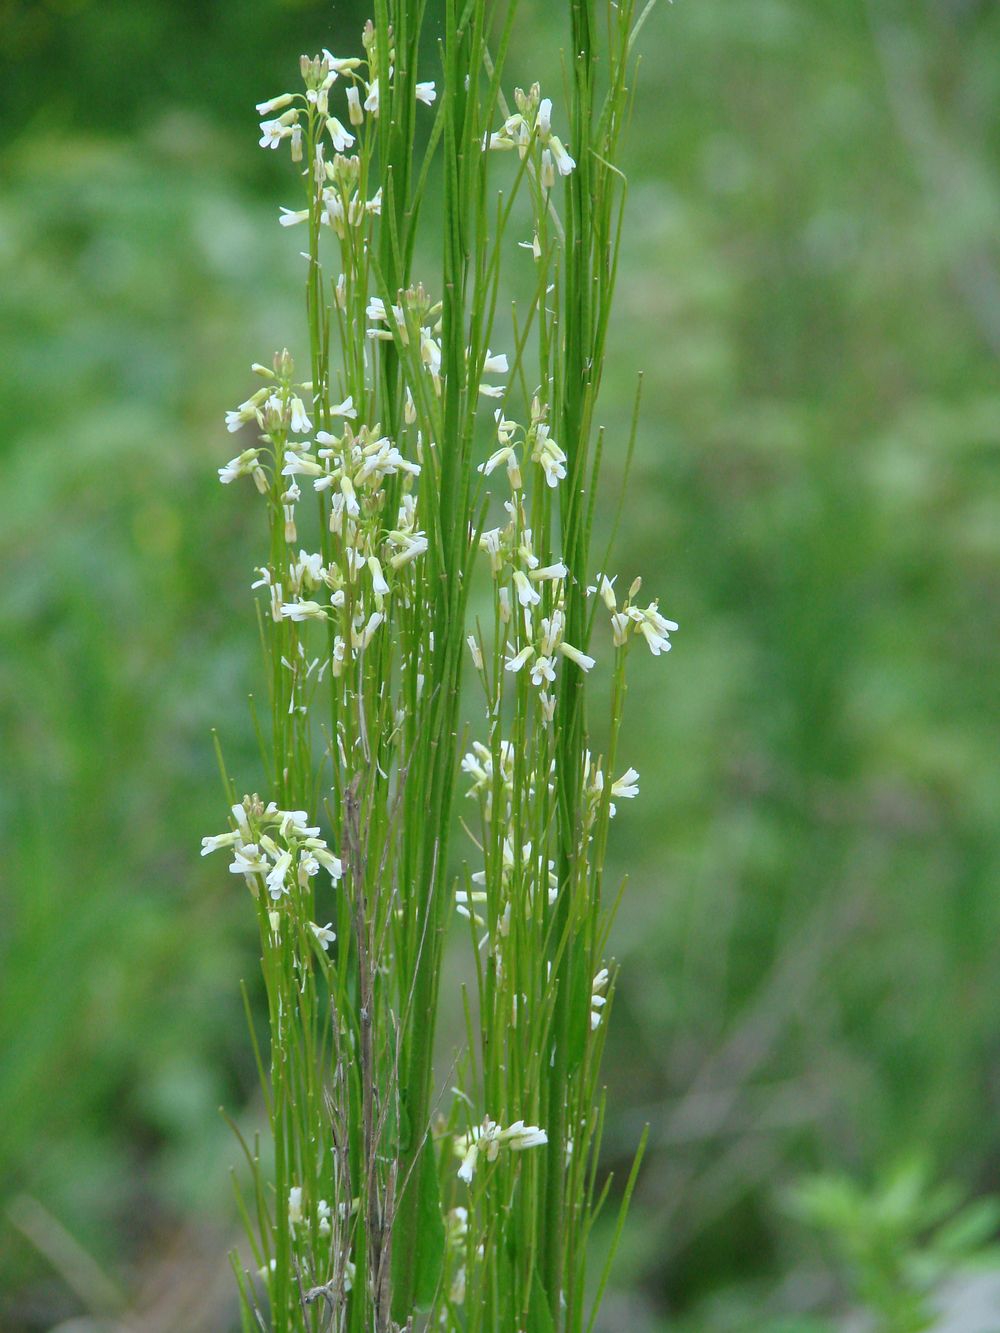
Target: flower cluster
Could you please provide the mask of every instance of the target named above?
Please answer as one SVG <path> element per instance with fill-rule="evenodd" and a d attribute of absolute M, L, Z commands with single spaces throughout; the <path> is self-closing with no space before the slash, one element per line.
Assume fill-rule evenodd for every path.
<path fill-rule="evenodd" d="M 677 623 L 664 617 L 658 610 L 658 602 L 655 598 L 645 609 L 634 605 L 633 600 L 641 589 L 641 578 L 636 578 L 630 587 L 626 601 L 622 608 L 618 609 L 614 586 L 615 579 L 601 574 L 594 585 L 586 589 L 589 595 L 598 594 L 611 614 L 611 623 L 615 647 L 624 647 L 633 634 L 641 634 L 654 657 L 671 650 L 670 634 L 677 631 L 679 627 Z"/>
<path fill-rule="evenodd" d="M 369 297 L 365 312 L 371 326 L 367 330 L 367 337 L 373 341 L 398 341 L 404 347 L 419 348 L 419 362 L 431 381 L 435 394 L 440 397 L 442 390 L 441 302 L 432 302 L 423 284 L 419 283 L 398 293 L 397 302 L 387 307 L 381 297 Z M 488 348 L 478 368 L 480 374 L 506 375 L 510 369 L 506 353 L 494 353 Z M 501 398 L 504 392 L 503 387 L 480 381 L 479 394 L 489 398 Z M 412 391 L 407 387 L 407 404 L 408 420 L 414 416 Z"/>
<path fill-rule="evenodd" d="M 472 1182 L 479 1155 L 483 1154 L 487 1162 L 495 1162 L 502 1146 L 515 1152 L 546 1144 L 548 1140 L 544 1130 L 536 1126 L 526 1126 L 522 1120 L 518 1120 L 505 1129 L 487 1115 L 480 1126 L 476 1126 L 464 1134 L 455 1136 L 453 1143 L 455 1155 L 463 1158 L 457 1174 L 466 1183 Z"/>
<path fill-rule="evenodd" d="M 484 143 L 484 147 L 495 150 L 508 150 L 516 148 L 522 160 L 536 144 L 541 151 L 540 176 L 542 187 L 550 190 L 555 182 L 556 173 L 565 177 L 575 169 L 576 163 L 551 127 L 552 101 L 548 98 L 542 98 L 539 84 L 535 82 L 527 92 L 519 88 L 515 89 L 516 112 L 507 117 L 500 130 L 490 134 Z"/>
<path fill-rule="evenodd" d="M 357 57 L 336 57 L 326 48 L 316 57 L 301 56 L 300 70 L 305 86 L 304 94 L 284 93 L 257 104 L 259 115 L 274 117 L 260 121 L 260 147 L 276 150 L 287 139 L 293 161 L 302 161 L 304 129 L 314 117 L 319 132 L 328 134 L 338 154 L 355 143 L 355 136 L 330 109 L 331 90 L 338 80 L 343 80 L 345 103 L 343 114 L 354 129 L 364 124 L 366 114 L 375 120 L 379 116 L 382 98 L 378 77 L 371 72 L 378 66 L 377 38 L 373 24 L 369 20 L 361 38 L 368 59 Z M 415 87 L 415 100 L 431 106 L 437 97 L 434 82 L 418 82 Z M 393 74 L 394 51 L 389 51 L 390 82 Z"/>
<path fill-rule="evenodd" d="M 305 888 L 322 867 L 334 882 L 340 881 L 344 872 L 341 860 L 331 852 L 318 827 L 309 825 L 307 812 L 300 810 L 280 810 L 273 801 L 266 805 L 254 794 L 231 808 L 235 829 L 228 833 L 204 837 L 202 843 L 202 856 L 223 848 L 231 850 L 233 857 L 230 867 L 231 873 L 243 875 L 252 894 L 258 897 L 262 885 L 275 903 L 291 894 L 293 887 Z M 318 939 L 328 928 L 314 928 Z"/>

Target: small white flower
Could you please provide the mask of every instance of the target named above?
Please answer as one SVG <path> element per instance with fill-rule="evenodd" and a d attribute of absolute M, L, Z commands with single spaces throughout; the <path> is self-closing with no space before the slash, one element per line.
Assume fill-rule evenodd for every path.
<path fill-rule="evenodd" d="M 291 125 L 283 123 L 283 118 L 266 121 L 262 121 L 260 125 L 261 135 L 259 146 L 275 150 L 279 147 L 282 140 L 291 136 L 292 132 Z"/>
<path fill-rule="evenodd" d="M 357 126 L 363 124 L 363 112 L 360 100 L 359 88 L 352 85 L 346 91 L 349 119 L 352 125 Z"/>
<path fill-rule="evenodd" d="M 312 424 L 307 414 L 305 406 L 301 398 L 294 395 L 291 399 L 291 417 L 290 422 L 292 431 L 298 433 L 309 433 L 312 429 Z"/>
<path fill-rule="evenodd" d="M 280 209 L 280 214 L 279 221 L 281 226 L 288 227 L 299 224 L 308 220 L 309 216 L 309 210 L 291 210 L 279 205 Z"/>
<path fill-rule="evenodd" d="M 309 839 L 306 844 L 311 848 L 315 857 L 328 872 L 335 883 L 343 877 L 343 865 L 341 859 L 331 853 L 327 847 L 317 839 Z"/>
<path fill-rule="evenodd" d="M 378 597 L 389 596 L 390 588 L 384 577 L 381 565 L 377 557 L 371 555 L 366 562 L 371 574 L 374 593 Z"/>
<path fill-rule="evenodd" d="M 495 1161 L 503 1145 L 514 1151 L 521 1151 L 548 1143 L 546 1132 L 537 1126 L 526 1126 L 521 1119 L 504 1129 L 487 1115 L 481 1126 L 474 1127 L 468 1134 L 456 1136 L 453 1144 L 454 1152 L 463 1159 L 458 1172 L 459 1179 L 471 1184 L 480 1153 L 484 1154 L 488 1162 Z"/>
<path fill-rule="evenodd" d="M 325 926 L 321 926 L 314 923 L 310 923 L 310 927 L 317 940 L 325 951 L 329 948 L 330 944 L 334 942 L 337 938 L 335 933 L 332 929 L 332 922 L 328 922 Z"/>
<path fill-rule="evenodd" d="M 576 162 L 565 148 L 557 136 L 552 135 L 549 141 L 549 146 L 553 155 L 559 174 L 565 177 L 572 173 L 576 166 Z"/>
<path fill-rule="evenodd" d="M 631 799 L 637 797 L 639 790 L 638 784 L 639 774 L 634 768 L 630 767 L 619 779 L 612 784 L 611 792 L 613 796 L 619 799 Z"/>
<path fill-rule="evenodd" d="M 513 574 L 513 580 L 520 605 L 524 607 L 540 604 L 541 594 L 532 587 L 527 575 L 521 570 L 515 570 Z"/>
<path fill-rule="evenodd" d="M 532 683 L 538 687 L 542 686 L 545 681 L 551 682 L 555 680 L 555 669 L 553 659 L 548 656 L 539 656 L 533 661 L 531 672 Z"/>
<path fill-rule="evenodd" d="M 269 868 L 268 862 L 261 855 L 258 846 L 252 842 L 234 849 L 234 858 L 229 868 L 232 873 L 247 875 L 264 874 L 268 872 Z"/>
<path fill-rule="evenodd" d="M 508 672 L 515 673 L 519 672 L 524 666 L 534 655 L 534 649 L 530 644 L 515 655 L 505 659 L 505 668 Z"/>
<path fill-rule="evenodd" d="M 348 131 L 336 117 L 328 117 L 326 128 L 330 133 L 335 151 L 341 153 L 355 143 L 355 136 Z"/>
<path fill-rule="evenodd" d="M 671 649 L 669 634 L 676 631 L 679 627 L 677 623 L 667 619 L 659 613 L 657 604 L 654 600 L 644 609 L 629 607 L 627 612 L 630 619 L 637 624 L 638 631 L 646 640 L 652 654 L 656 656 Z"/>
<path fill-rule="evenodd" d="M 434 81 L 425 81 L 416 83 L 415 90 L 416 99 L 426 105 L 432 105 L 436 99 L 437 95 Z"/>
<path fill-rule="evenodd" d="M 256 110 L 259 115 L 266 116 L 273 112 L 282 110 L 294 101 L 294 95 L 287 93 L 277 96 L 267 101 L 256 104 Z"/>
<path fill-rule="evenodd" d="M 483 364 L 483 372 L 490 373 L 507 374 L 509 369 L 508 360 L 506 353 L 494 354 L 488 349 L 486 357 Z"/>
<path fill-rule="evenodd" d="M 223 467 L 218 470 L 219 479 L 222 484 L 229 484 L 240 476 L 252 475 L 260 493 L 266 493 L 268 487 L 267 478 L 258 461 L 259 449 L 249 449 L 237 457 L 231 460 Z"/>
<path fill-rule="evenodd" d="M 201 856 L 205 856 L 223 847 L 230 847 L 241 840 L 241 836 L 238 830 L 227 834 L 207 836 L 202 838 Z"/>
<path fill-rule="evenodd" d="M 273 867 L 266 876 L 266 882 L 271 898 L 276 901 L 284 894 L 288 893 L 286 882 L 286 875 L 292 860 L 291 854 L 286 850 L 279 855 Z"/>
<path fill-rule="evenodd" d="M 608 1000 L 603 993 L 609 982 L 609 973 L 607 968 L 602 968 L 594 978 L 592 984 L 591 1009 L 591 1031 L 596 1030 L 600 1025 L 602 1018 L 602 1011 Z"/>
<path fill-rule="evenodd" d="M 531 251 L 534 259 L 539 261 L 542 252 L 537 232 L 534 233 L 532 241 L 528 242 L 518 242 L 518 247 Z"/>
<path fill-rule="evenodd" d="M 289 1190 L 288 1210 L 289 1220 L 289 1225 L 293 1228 L 303 1222 L 302 1199 L 302 1188 L 297 1186 Z"/>
<path fill-rule="evenodd" d="M 380 100 L 379 89 L 379 81 L 377 77 L 368 86 L 368 91 L 366 99 L 364 103 L 364 109 L 377 118 L 379 112 L 379 104 Z"/>
<path fill-rule="evenodd" d="M 310 600 L 297 600 L 281 603 L 281 614 L 282 618 L 300 622 L 310 619 L 325 619 L 327 615 L 326 608 L 317 602 Z"/>
<path fill-rule="evenodd" d="M 350 395 L 340 403 L 333 405 L 329 410 L 329 414 L 334 417 L 339 417 L 352 420 L 356 419 L 357 413 L 354 405 L 353 396 Z M 318 440 L 323 434 L 328 442 L 334 438 L 323 432 L 317 435 Z"/>
<path fill-rule="evenodd" d="M 535 568 L 530 571 L 529 578 L 536 581 L 555 580 L 565 579 L 568 574 L 567 566 L 562 562 L 557 562 L 551 565 Z"/>
<path fill-rule="evenodd" d="M 559 651 L 567 658 L 572 661 L 584 671 L 588 672 L 595 666 L 595 659 L 591 657 L 569 644 L 562 642 L 559 646 Z"/>

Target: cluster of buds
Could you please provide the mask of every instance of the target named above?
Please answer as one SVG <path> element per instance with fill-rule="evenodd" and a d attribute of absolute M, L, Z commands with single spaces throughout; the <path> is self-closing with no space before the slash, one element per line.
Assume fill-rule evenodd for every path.
<path fill-rule="evenodd" d="M 519 88 L 515 89 L 516 112 L 507 117 L 500 130 L 487 135 L 483 147 L 495 150 L 508 150 L 516 148 L 522 161 L 534 144 L 540 148 L 539 178 L 543 189 L 550 189 L 555 185 L 556 174 L 566 177 L 575 169 L 576 163 L 559 138 L 552 132 L 551 121 L 552 103 L 550 98 L 542 98 L 539 84 L 535 82 L 527 92 Z"/>

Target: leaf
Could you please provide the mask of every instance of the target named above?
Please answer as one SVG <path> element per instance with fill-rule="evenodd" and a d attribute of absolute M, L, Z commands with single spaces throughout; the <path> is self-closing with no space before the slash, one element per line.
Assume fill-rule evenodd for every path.
<path fill-rule="evenodd" d="M 409 1255 L 395 1247 L 393 1255 L 394 1286 L 399 1287 L 400 1276 L 410 1270 L 413 1274 L 413 1298 L 416 1309 L 426 1309 L 433 1305 L 441 1280 L 444 1264 L 446 1238 L 434 1146 L 428 1141 L 421 1151 L 419 1164 L 416 1169 L 418 1194 L 415 1240 L 416 1255 Z"/>
<path fill-rule="evenodd" d="M 549 1307 L 548 1301 L 537 1267 L 533 1273 L 527 1327 L 535 1333 L 555 1333 L 555 1327 Z"/>

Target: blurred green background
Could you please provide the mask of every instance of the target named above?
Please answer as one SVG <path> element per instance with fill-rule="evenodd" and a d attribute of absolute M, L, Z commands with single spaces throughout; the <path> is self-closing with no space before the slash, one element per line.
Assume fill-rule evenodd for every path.
<path fill-rule="evenodd" d="M 608 1167 L 623 1169 L 646 1120 L 652 1141 L 602 1325 L 613 1330 L 839 1329 L 854 1300 L 839 1266 L 789 1201 L 794 1183 L 815 1170 L 849 1175 L 864 1198 L 903 1161 L 979 1195 L 1000 1181 L 1000 770 L 997 763 L 1000 504 L 1000 6 L 987 0 L 681 0 L 658 8 L 644 29 L 638 101 L 626 151 L 631 203 L 603 411 L 612 455 L 623 436 L 638 368 L 647 376 L 637 462 L 614 568 L 639 573 L 682 628 L 669 661 L 636 660 L 622 754 L 642 772 L 643 798 L 619 814 L 611 873 L 632 878 L 613 943 L 623 969 L 608 1052 Z M 278 202 L 292 203 L 287 160 L 257 150 L 253 103 L 293 84 L 300 50 L 354 51 L 365 8 L 301 0 L 6 0 L 0 4 L 0 455 L 5 503 L 0 535 L 0 808 L 4 838 L 0 931 L 0 1330 L 126 1328 L 219 1333 L 233 1315 L 226 1253 L 236 1234 L 227 1175 L 238 1154 L 217 1108 L 252 1117 L 254 1078 L 237 985 L 255 974 L 255 926 L 225 875 L 197 858 L 199 837 L 225 822 L 208 728 L 219 725 L 232 771 L 256 772 L 245 696 L 259 680 L 248 586 L 257 514 L 214 480 L 230 451 L 221 413 L 247 395 L 249 362 L 301 337 L 299 247 L 275 225 Z M 563 34 L 562 5 L 523 0 L 510 75 L 526 82 L 550 69 Z M 423 77 L 437 74 L 432 40 Z"/>

